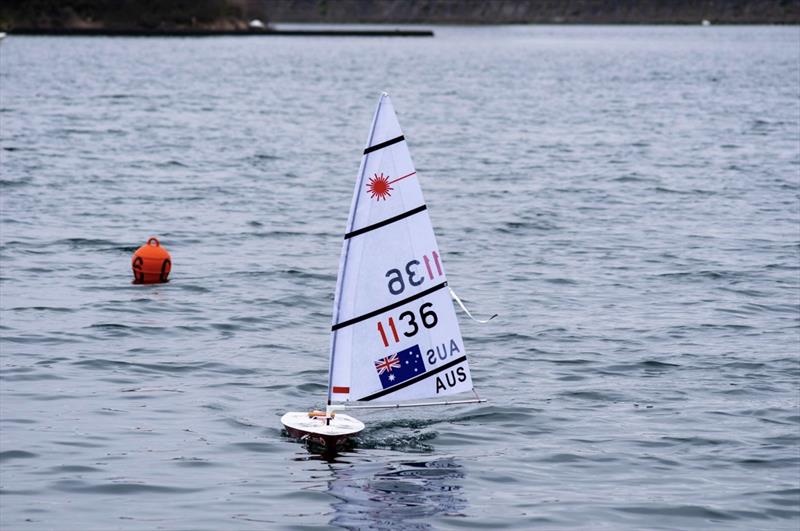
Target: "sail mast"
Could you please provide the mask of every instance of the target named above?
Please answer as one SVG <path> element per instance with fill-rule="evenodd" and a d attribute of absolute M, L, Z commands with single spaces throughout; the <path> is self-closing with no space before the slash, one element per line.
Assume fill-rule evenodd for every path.
<path fill-rule="evenodd" d="M 348 254 L 350 247 L 351 239 L 345 239 L 340 260 L 340 268 L 336 286 L 334 308 L 332 320 L 332 324 L 336 324 L 339 320 L 341 303 L 341 294 L 342 286 L 346 273 Z M 365 153 L 362 157 L 351 206 L 348 220 L 346 234 L 352 232 L 356 212 L 360 195 L 358 192 L 362 187 L 364 178 L 367 158 L 369 154 Z M 332 382 L 337 330 L 333 330 L 331 341 L 329 363 L 328 393 L 327 400 L 329 406 L 332 402 Z M 382 92 L 379 98 L 378 104 L 374 114 L 369 134 L 366 145 L 371 146 L 373 139 L 377 121 L 384 99 L 387 95 L 387 92 Z"/>

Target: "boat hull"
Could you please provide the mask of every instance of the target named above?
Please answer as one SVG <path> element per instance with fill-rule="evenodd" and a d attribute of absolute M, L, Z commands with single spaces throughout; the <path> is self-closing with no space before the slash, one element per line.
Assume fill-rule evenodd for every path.
<path fill-rule="evenodd" d="M 335 451 L 346 445 L 351 437 L 362 431 L 365 427 L 362 422 L 348 415 L 339 413 L 328 422 L 325 417 L 309 417 L 308 412 L 288 412 L 280 419 L 290 437 L 296 438 L 308 443 L 321 446 L 327 451 Z"/>

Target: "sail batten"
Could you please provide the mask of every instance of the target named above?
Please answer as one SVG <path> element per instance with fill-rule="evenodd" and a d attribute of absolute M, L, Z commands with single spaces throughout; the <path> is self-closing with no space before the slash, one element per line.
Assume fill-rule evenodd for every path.
<path fill-rule="evenodd" d="M 440 284 L 432 287 L 424 291 L 411 296 L 406 299 L 393 303 L 390 305 L 373 311 L 367 314 L 333 325 L 331 330 L 337 330 L 351 325 L 400 307 L 407 304 L 447 286 L 447 282 L 443 282 Z"/>
<path fill-rule="evenodd" d="M 379 144 L 368 147 L 363 151 L 365 155 L 370 153 L 384 148 L 404 140 L 404 134 L 394 138 L 386 141 Z"/>
<path fill-rule="evenodd" d="M 423 205 L 379 222 L 350 232 L 345 234 L 344 238 L 349 239 L 365 233 L 388 225 L 424 211 L 427 209 L 427 205 Z"/>
<path fill-rule="evenodd" d="M 473 390 L 467 358 L 451 298 L 446 290 L 447 280 L 442 259 L 409 150 L 390 99 L 384 93 L 379 101 L 359 169 L 342 249 L 333 313 L 328 401 L 399 401 L 444 396 Z"/>
<path fill-rule="evenodd" d="M 418 383 L 423 380 L 434 376 L 439 373 L 464 362 L 466 362 L 466 356 L 461 356 L 461 357 L 430 370 L 421 375 L 403 382 L 392 387 L 379 391 L 367 396 L 360 398 L 361 401 L 368 401 L 373 400 L 394 392 L 411 385 Z"/>

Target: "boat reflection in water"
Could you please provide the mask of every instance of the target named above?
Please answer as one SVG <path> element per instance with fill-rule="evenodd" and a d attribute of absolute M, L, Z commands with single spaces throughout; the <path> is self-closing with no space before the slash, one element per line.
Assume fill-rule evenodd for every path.
<path fill-rule="evenodd" d="M 352 529 L 431 529 L 431 518 L 437 516 L 461 516 L 468 503 L 462 493 L 463 468 L 454 457 L 438 457 L 426 459 L 414 459 L 389 462 L 386 457 L 347 463 L 343 461 L 329 463 L 333 478 L 328 483 L 329 493 L 337 499 L 332 505 L 335 512 L 329 525 Z"/>

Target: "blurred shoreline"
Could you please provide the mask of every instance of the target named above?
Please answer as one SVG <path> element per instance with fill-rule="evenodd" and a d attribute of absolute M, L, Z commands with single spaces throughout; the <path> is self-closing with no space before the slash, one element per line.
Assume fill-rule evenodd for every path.
<path fill-rule="evenodd" d="M 518 24 L 587 25 L 800 24 L 800 2 L 783 0 L 677 0 L 670 2 L 619 0 L 492 0 L 200 0 L 193 2 L 185 0 L 162 0 L 156 3 L 133 0 L 9 0 L 0 4 L 0 31 L 21 34 L 57 35 L 155 35 L 200 36 L 207 35 L 300 34 L 277 29 L 272 24 L 296 23 L 300 24 L 481 25 Z M 382 35 L 374 31 L 351 30 L 350 35 Z M 414 36 L 418 30 L 400 29 Z M 397 35 L 393 26 L 388 34 Z"/>
<path fill-rule="evenodd" d="M 44 29 L 30 28 L 23 28 L 10 31 L 15 35 L 62 36 L 130 37 L 203 37 L 226 36 L 256 37 L 271 36 L 333 36 L 356 37 L 434 37 L 434 32 L 429 29 L 390 28 L 384 29 L 365 29 L 337 28 L 315 29 L 311 28 L 285 29 L 235 30 L 195 29 L 153 30 L 129 29 L 59 28 L 48 28 Z"/>

